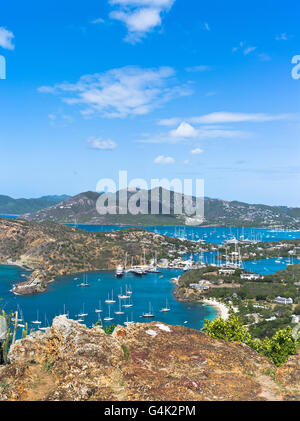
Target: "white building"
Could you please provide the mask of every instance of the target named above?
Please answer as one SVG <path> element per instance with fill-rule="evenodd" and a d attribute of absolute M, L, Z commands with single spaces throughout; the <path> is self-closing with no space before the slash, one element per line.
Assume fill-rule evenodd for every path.
<path fill-rule="evenodd" d="M 278 296 L 274 301 L 279 304 L 283 304 L 285 305 L 289 304 L 293 304 L 293 302 L 292 298 L 286 298 Z"/>
<path fill-rule="evenodd" d="M 256 274 L 252 273 L 244 273 L 240 275 L 240 278 L 246 280 L 256 280 L 261 279 L 261 280 L 265 278 L 261 275 Z"/>
<path fill-rule="evenodd" d="M 235 269 L 231 269 L 227 268 L 229 269 L 221 269 L 219 270 L 219 274 L 227 275 L 231 275 L 235 274 Z"/>

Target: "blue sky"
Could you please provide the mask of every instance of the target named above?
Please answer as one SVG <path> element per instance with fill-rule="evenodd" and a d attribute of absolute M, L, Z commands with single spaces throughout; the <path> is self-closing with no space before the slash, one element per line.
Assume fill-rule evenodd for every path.
<path fill-rule="evenodd" d="M 12 0 L 1 6 L 0 25 L 0 54 L 6 58 L 8 78 L 0 81 L 0 142 L 1 150 L 0 193 L 18 197 L 36 197 L 46 194 L 75 194 L 82 191 L 95 190 L 98 179 L 111 177 L 117 180 L 118 170 L 128 170 L 128 178 L 204 178 L 206 196 L 257 203 L 300 206 L 299 188 L 300 180 L 300 81 L 292 78 L 292 57 L 300 54 L 299 1 L 239 0 L 129 0 L 53 0 L 20 2 Z"/>

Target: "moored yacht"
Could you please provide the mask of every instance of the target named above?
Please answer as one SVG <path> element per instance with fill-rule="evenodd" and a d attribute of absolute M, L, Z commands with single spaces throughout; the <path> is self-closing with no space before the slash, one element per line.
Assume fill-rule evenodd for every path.
<path fill-rule="evenodd" d="M 105 320 L 103 321 L 111 321 L 114 319 L 111 317 L 110 310 L 110 305 L 108 308 L 109 315 L 103 319 Z"/>
<path fill-rule="evenodd" d="M 120 278 L 121 277 L 124 275 L 124 270 L 122 266 L 120 265 L 118 266 L 117 267 L 115 271 L 115 276 Z"/>
<path fill-rule="evenodd" d="M 109 299 L 105 300 L 105 303 L 109 304 L 113 304 L 117 302 L 113 299 L 113 289 L 112 291 L 112 296 L 110 300 L 109 295 L 108 293 L 108 298 Z"/>
<path fill-rule="evenodd" d="M 151 303 L 149 303 L 149 311 L 147 313 L 143 313 L 142 317 L 145 318 L 152 318 L 156 316 L 154 314 L 151 310 Z"/>
<path fill-rule="evenodd" d="M 166 306 L 159 311 L 162 312 L 170 312 L 170 307 L 168 305 L 168 301 L 166 298 Z"/>

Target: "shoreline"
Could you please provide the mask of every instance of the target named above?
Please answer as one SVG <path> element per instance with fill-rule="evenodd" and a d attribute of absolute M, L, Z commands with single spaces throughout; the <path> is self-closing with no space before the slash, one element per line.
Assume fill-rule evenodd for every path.
<path fill-rule="evenodd" d="M 227 320 L 229 317 L 229 311 L 228 307 L 224 304 L 214 299 L 205 299 L 200 301 L 206 305 L 213 307 L 217 310 L 218 314 L 218 315 L 214 320 L 219 317 L 222 317 L 222 319 Z"/>

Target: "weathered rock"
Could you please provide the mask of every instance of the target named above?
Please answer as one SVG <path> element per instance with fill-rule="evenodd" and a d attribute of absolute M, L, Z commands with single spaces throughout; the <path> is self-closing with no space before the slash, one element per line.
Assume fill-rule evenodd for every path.
<path fill-rule="evenodd" d="M 98 327 L 89 329 L 63 316 L 54 319 L 53 324 L 45 333 L 36 332 L 17 342 L 12 346 L 9 355 L 10 364 L 0 368 L 0 400 L 176 400 L 180 401 L 199 400 L 266 400 L 295 399 L 299 397 L 296 392 L 300 385 L 298 359 L 299 355 L 278 370 L 278 379 L 284 383 L 284 389 L 269 376 L 263 373 L 275 373 L 275 367 L 269 360 L 242 344 L 215 340 L 198 331 L 178 326 L 171 326 L 156 322 L 133 325 L 127 328 L 118 326 L 112 335 L 107 335 Z"/>

